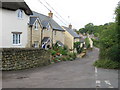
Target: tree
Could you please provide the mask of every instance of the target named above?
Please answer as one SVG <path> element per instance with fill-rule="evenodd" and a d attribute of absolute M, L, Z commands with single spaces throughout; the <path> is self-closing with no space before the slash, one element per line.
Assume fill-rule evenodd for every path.
<path fill-rule="evenodd" d="M 92 34 L 94 30 L 94 24 L 92 23 L 87 23 L 89 24 L 85 25 L 85 29 L 87 30 L 87 33 Z"/>
<path fill-rule="evenodd" d="M 83 34 L 83 33 L 87 33 L 87 30 L 85 28 L 81 28 L 80 30 L 79 28 L 79 32 Z"/>
<path fill-rule="evenodd" d="M 118 44 L 120 44 L 119 39 L 120 41 L 120 2 L 119 2 L 117 7 L 115 11 L 116 17 L 116 26 L 117 38 Z"/>

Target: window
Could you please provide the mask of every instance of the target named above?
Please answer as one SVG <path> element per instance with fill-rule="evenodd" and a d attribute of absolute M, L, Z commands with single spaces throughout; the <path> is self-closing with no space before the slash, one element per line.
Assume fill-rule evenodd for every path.
<path fill-rule="evenodd" d="M 39 42 L 38 41 L 34 41 L 34 46 L 35 48 L 39 48 Z"/>
<path fill-rule="evenodd" d="M 22 10 L 18 10 L 18 18 L 22 19 L 23 17 L 23 11 Z"/>
<path fill-rule="evenodd" d="M 21 34 L 15 33 L 13 33 L 13 44 L 18 45 L 21 43 Z"/>
<path fill-rule="evenodd" d="M 39 23 L 35 22 L 35 30 L 38 30 L 38 24 Z"/>
<path fill-rule="evenodd" d="M 56 30 L 54 34 L 55 36 L 56 34 Z"/>
<path fill-rule="evenodd" d="M 50 30 L 51 28 L 49 22 L 47 26 L 46 25 L 47 30 Z"/>

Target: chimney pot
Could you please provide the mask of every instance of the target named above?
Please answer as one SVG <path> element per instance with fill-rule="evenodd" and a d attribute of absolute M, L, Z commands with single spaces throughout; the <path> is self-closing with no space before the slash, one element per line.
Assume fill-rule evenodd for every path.
<path fill-rule="evenodd" d="M 72 25 L 70 23 L 69 28 L 72 29 Z"/>
<path fill-rule="evenodd" d="M 49 17 L 52 18 L 53 18 L 53 14 L 51 10 L 48 14 Z"/>

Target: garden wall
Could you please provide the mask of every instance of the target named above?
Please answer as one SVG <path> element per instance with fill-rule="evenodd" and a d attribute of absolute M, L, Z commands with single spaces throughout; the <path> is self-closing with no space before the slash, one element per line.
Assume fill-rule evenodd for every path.
<path fill-rule="evenodd" d="M 2 70 L 18 70 L 31 68 L 36 67 L 48 65 L 50 64 L 50 53 L 48 51 L 41 49 L 29 49 L 13 48 L 15 49 L 11 48 L 5 48 L 3 49 L 2 50 Z"/>

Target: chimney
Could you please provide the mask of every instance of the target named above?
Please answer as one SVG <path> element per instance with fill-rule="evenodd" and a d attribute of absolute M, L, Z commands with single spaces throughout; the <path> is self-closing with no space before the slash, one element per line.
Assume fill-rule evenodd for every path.
<path fill-rule="evenodd" d="M 49 12 L 48 15 L 50 18 L 53 18 L 53 14 L 50 10 L 50 14 Z"/>
<path fill-rule="evenodd" d="M 72 29 L 72 25 L 70 23 L 69 28 Z"/>

